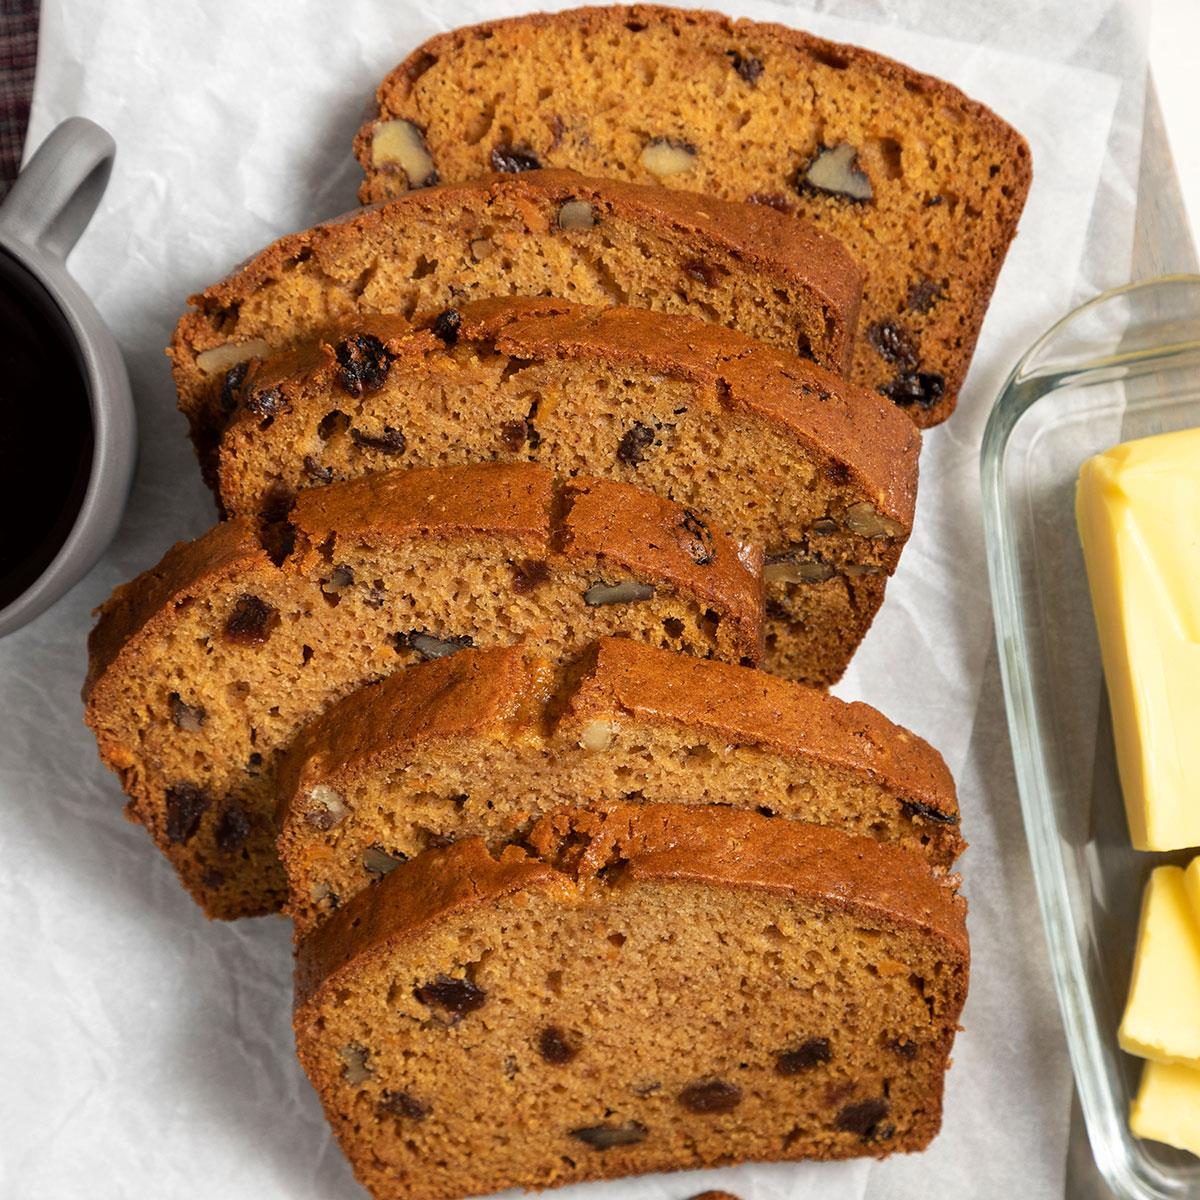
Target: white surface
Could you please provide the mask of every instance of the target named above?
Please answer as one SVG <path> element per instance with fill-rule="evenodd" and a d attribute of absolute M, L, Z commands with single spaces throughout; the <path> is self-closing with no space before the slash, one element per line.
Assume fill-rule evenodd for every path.
<path fill-rule="evenodd" d="M 1149 62 L 1164 120 L 1194 243 L 1200 243 L 1200 76 L 1197 71 L 1200 60 L 1200 4 L 1195 0 L 1154 0 L 1148 46 Z"/>
<path fill-rule="evenodd" d="M 113 131 L 121 150 L 109 194 L 72 264 L 126 349 L 142 423 L 143 462 L 122 534 L 90 579 L 34 625 L 1 643 L 0 795 L 6 816 L 0 832 L 7 887 L 0 922 L 7 985 L 0 996 L 0 1197 L 330 1198 L 359 1196 L 290 1051 L 288 930 L 281 920 L 207 925 L 141 831 L 122 822 L 117 781 L 99 766 L 78 705 L 89 609 L 179 538 L 202 532 L 213 512 L 193 465 L 161 352 L 184 297 L 275 236 L 351 206 L 356 176 L 347 149 L 370 87 L 407 49 L 439 27 L 432 5 L 346 0 L 336 6 L 268 0 L 246 5 L 141 0 L 46 0 L 31 145 L 68 113 L 89 115 Z M 1112 14 L 1108 0 L 1091 0 L 1044 43 L 986 3 L 973 24 L 959 5 L 955 29 L 1011 47 L 1018 32 L 1041 59 L 803 12 L 798 24 L 887 51 L 958 83 L 999 110 L 1029 137 L 1038 171 L 1021 232 L 1001 280 L 957 416 L 926 439 L 917 530 L 878 622 L 840 691 L 869 699 L 940 746 L 959 779 L 969 851 L 963 863 L 974 948 L 973 986 L 949 1082 L 945 1131 L 927 1154 L 880 1163 L 747 1168 L 578 1189 L 592 1197 L 679 1200 L 709 1186 L 730 1187 L 746 1200 L 857 1197 L 1061 1196 L 1070 1080 L 1011 788 L 994 678 L 984 675 L 992 640 L 978 508 L 977 450 L 987 409 L 1016 355 L 1086 287 L 1119 282 L 1127 272 L 1134 164 L 1108 161 L 1100 206 L 1093 212 L 1127 47 L 1096 50 L 1093 34 Z M 528 4 L 465 0 L 454 7 L 454 22 L 526 9 Z M 724 6 L 737 13 L 796 20 L 799 9 L 751 0 Z M 1137 106 L 1127 89 L 1122 146 L 1136 145 Z M 940 21 L 941 4 L 927 3 L 914 26 Z M 1107 72 L 1060 65 L 1085 60 Z"/>

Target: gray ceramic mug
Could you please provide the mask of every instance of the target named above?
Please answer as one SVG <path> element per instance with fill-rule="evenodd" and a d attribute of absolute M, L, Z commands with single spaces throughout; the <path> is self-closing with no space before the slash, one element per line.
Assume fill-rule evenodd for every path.
<path fill-rule="evenodd" d="M 0 208 L 0 285 L 19 302 L 59 320 L 58 338 L 73 350 L 86 391 L 92 431 L 91 461 L 82 498 L 70 529 L 48 565 L 0 610 L 0 637 L 11 632 L 43 612 L 86 574 L 113 538 L 123 513 L 136 459 L 136 424 L 127 374 L 118 346 L 88 298 L 66 270 L 65 260 L 93 215 L 107 183 L 116 149 L 111 136 L 93 122 L 77 117 L 66 120 L 53 131 L 24 168 Z M 17 513 L 7 519 L 26 520 L 30 515 Z"/>

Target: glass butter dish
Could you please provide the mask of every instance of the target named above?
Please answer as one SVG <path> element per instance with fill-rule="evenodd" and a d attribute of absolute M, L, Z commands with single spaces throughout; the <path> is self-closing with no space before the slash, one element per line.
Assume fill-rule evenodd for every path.
<path fill-rule="evenodd" d="M 1099 296 L 1054 325 L 1021 359 L 996 402 L 984 434 L 981 467 L 990 582 L 1010 733 L 1026 834 L 1079 1096 L 1096 1162 L 1115 1194 L 1127 1200 L 1200 1200 L 1200 1158 L 1131 1135 L 1127 1117 L 1143 1064 L 1120 1051 L 1116 1037 L 1130 977 L 1143 884 L 1153 866 L 1190 857 L 1135 852 L 1130 845 L 1118 779 L 1094 622 L 1074 515 L 1074 484 L 1081 462 L 1119 442 L 1200 425 L 1200 275 L 1178 275 L 1129 286 Z"/>

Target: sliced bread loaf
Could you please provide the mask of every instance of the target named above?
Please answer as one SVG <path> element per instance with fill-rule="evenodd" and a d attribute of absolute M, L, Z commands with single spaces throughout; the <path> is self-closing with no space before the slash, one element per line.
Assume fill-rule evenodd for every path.
<path fill-rule="evenodd" d="M 626 801 L 728 806 L 824 825 L 913 848 L 944 871 L 963 848 L 954 783 L 938 751 L 869 707 L 744 668 L 689 658 L 624 639 L 606 639 L 556 678 L 551 664 L 523 647 L 472 650 L 412 668 L 344 698 L 303 730 L 281 762 L 279 777 L 280 853 L 289 882 L 289 909 L 299 935 L 403 862 L 431 846 L 475 835 L 493 843 L 512 839 L 554 808 L 584 801 L 590 806 Z"/>
<path fill-rule="evenodd" d="M 437 311 L 469 299 L 500 295 L 556 296 L 597 305 L 627 304 L 660 311 L 689 313 L 840 370 L 849 364 L 861 287 L 860 269 L 835 239 L 766 208 L 754 209 L 650 186 L 589 179 L 566 170 L 489 178 L 413 192 L 391 203 L 278 240 L 224 280 L 191 299 L 193 307 L 179 322 L 169 351 L 182 408 L 206 468 L 226 417 L 225 403 L 245 361 L 289 346 L 335 320 L 359 313 Z M 447 341 L 454 336 L 452 324 L 438 328 Z"/>
<path fill-rule="evenodd" d="M 539 461 L 564 474 L 581 470 L 631 481 L 710 517 L 732 535 L 764 547 L 767 566 L 767 669 L 822 685 L 838 679 L 873 619 L 912 525 L 917 481 L 920 434 L 890 402 L 784 352 L 688 317 L 624 308 L 587 308 L 553 300 L 516 298 L 469 303 L 413 328 L 400 316 L 356 317 L 286 353 L 252 365 L 233 394 L 234 410 L 219 447 L 220 500 L 229 513 L 270 512 L 301 488 L 397 465 L 429 466 L 479 460 Z M 452 316 L 459 332 L 449 345 L 431 329 Z"/>
<path fill-rule="evenodd" d="M 439 35 L 416 49 L 381 83 L 375 110 L 354 143 L 367 177 L 360 194 L 366 202 L 390 198 L 434 180 L 468 179 L 490 170 L 562 167 L 768 206 L 811 222 L 841 240 L 865 269 L 863 307 L 852 379 L 885 393 L 920 425 L 936 424 L 951 413 L 969 364 L 987 304 L 1031 184 L 1030 155 L 1024 139 L 996 115 L 952 86 L 880 55 L 776 25 L 648 4 L 577 9 L 495 21 Z"/>
<path fill-rule="evenodd" d="M 827 829 L 727 810 L 642 806 L 606 814 L 566 812 L 537 829 L 528 852 L 511 847 L 495 858 L 473 839 L 408 862 L 321 925 L 298 948 L 295 1026 L 298 1053 L 355 1172 L 378 1200 L 433 1200 L 749 1160 L 833 1159 L 922 1149 L 939 1130 L 944 1076 L 967 988 L 968 952 L 963 901 L 912 852 Z"/>
<path fill-rule="evenodd" d="M 493 464 L 382 475 L 303 493 L 290 514 L 295 545 L 276 565 L 248 518 L 225 522 L 194 542 L 178 545 L 154 568 L 121 589 L 104 605 L 91 638 L 86 714 L 105 762 L 120 775 L 134 817 L 143 823 L 209 916 L 234 917 L 272 911 L 283 901 L 284 879 L 274 846 L 275 757 L 304 723 L 351 690 L 414 662 L 452 653 L 461 648 L 535 638 L 552 659 L 574 652 L 596 637 L 618 633 L 677 650 L 755 662 L 761 647 L 761 579 L 734 543 L 670 502 L 613 481 L 577 479 L 560 486 L 539 466 Z"/>

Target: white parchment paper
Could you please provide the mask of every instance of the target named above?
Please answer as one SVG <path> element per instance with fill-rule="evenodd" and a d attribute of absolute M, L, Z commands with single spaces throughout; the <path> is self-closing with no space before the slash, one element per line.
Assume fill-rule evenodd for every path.
<path fill-rule="evenodd" d="M 210 925 L 184 895 L 142 831 L 123 822 L 117 781 L 98 765 L 78 699 L 90 609 L 179 538 L 200 534 L 214 514 L 192 460 L 161 350 L 187 296 L 278 235 L 352 207 L 357 180 L 348 145 L 376 81 L 418 41 L 449 25 L 527 10 L 520 0 L 461 0 L 453 5 L 391 1 L 45 0 L 30 147 L 68 114 L 89 115 L 114 133 L 120 152 L 107 197 L 71 263 L 125 349 L 141 419 L 141 464 L 121 535 L 88 580 L 30 627 L 0 642 L 0 963 L 0 1198 L 121 1197 L 323 1200 L 361 1198 L 291 1052 L 289 934 L 281 919 Z M 1071 1082 L 1024 850 L 994 670 L 987 669 L 992 636 L 979 515 L 977 452 L 988 407 L 1019 352 L 1080 295 L 1128 276 L 1144 59 L 1138 19 L 1117 0 L 1079 0 L 1042 12 L 1033 1 L 845 0 L 821 6 L 742 0 L 722 5 L 733 14 L 788 22 L 887 52 L 959 84 L 1017 125 L 1033 145 L 1035 185 L 954 420 L 926 436 L 917 527 L 876 624 L 839 692 L 868 700 L 938 744 L 958 777 L 970 851 L 963 861 L 974 953 L 972 990 L 948 1085 L 945 1130 L 928 1153 L 877 1163 L 761 1166 L 580 1187 L 571 1193 L 609 1200 L 681 1200 L 707 1187 L 728 1187 L 746 1200 L 951 1197 L 1061 1198 Z"/>

